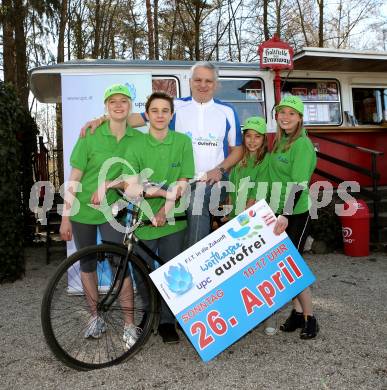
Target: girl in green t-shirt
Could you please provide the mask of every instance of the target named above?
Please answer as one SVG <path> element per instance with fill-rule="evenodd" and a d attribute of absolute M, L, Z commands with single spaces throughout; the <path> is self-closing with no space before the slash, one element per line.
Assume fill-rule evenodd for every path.
<path fill-rule="evenodd" d="M 70 163 L 72 168 L 65 196 L 64 209 L 60 230 L 61 238 L 66 241 L 74 240 L 77 250 L 97 243 L 97 230 L 103 240 L 122 243 L 124 235 L 124 230 L 118 232 L 111 224 L 109 215 L 102 212 L 96 208 L 91 207 L 90 203 L 96 204 L 95 199 L 101 169 L 105 161 L 113 157 L 121 157 L 122 154 L 135 139 L 143 135 L 139 132 L 127 126 L 127 118 L 131 108 L 131 96 L 129 90 L 125 85 L 115 84 L 105 90 L 104 101 L 110 119 L 99 127 L 95 135 L 88 134 L 83 138 L 79 138 L 71 154 Z M 101 338 L 108 325 L 97 310 L 98 294 L 97 259 L 84 258 L 80 261 L 81 279 L 83 289 L 91 315 L 83 336 L 87 338 Z M 137 340 L 140 330 L 134 325 L 133 310 L 133 290 L 131 279 L 126 277 L 120 295 L 120 303 L 122 308 L 124 324 L 123 335 L 127 348 L 131 348 Z M 115 163 L 107 173 L 108 179 L 114 179 L 120 174 L 122 167 Z M 112 192 L 108 192 L 107 196 L 109 205 L 114 199 L 109 195 L 116 195 Z"/>
<path fill-rule="evenodd" d="M 314 147 L 303 126 L 303 119 L 304 105 L 299 97 L 290 95 L 283 98 L 276 107 L 277 117 L 277 131 L 269 163 L 270 182 L 281 185 L 272 186 L 271 195 L 271 203 L 278 205 L 277 210 L 278 219 L 274 227 L 274 234 L 280 234 L 285 231 L 297 249 L 302 253 L 310 226 L 309 203 L 309 194 L 308 187 L 311 177 L 316 165 L 316 155 Z M 301 327 L 300 339 L 310 339 L 316 337 L 319 327 L 313 313 L 311 291 L 309 287 L 293 299 L 293 309 L 290 316 L 280 328 L 284 332 L 292 332 Z"/>
<path fill-rule="evenodd" d="M 268 190 L 269 182 L 268 165 L 269 159 L 267 133 L 267 127 L 264 118 L 256 116 L 245 119 L 243 127 L 243 156 L 241 160 L 231 171 L 229 180 L 235 187 L 235 191 L 230 193 L 228 200 L 228 204 L 232 206 L 232 211 L 224 220 L 230 219 L 242 212 L 247 208 L 252 206 L 256 201 L 268 198 Z M 271 317 L 265 320 L 262 325 L 265 334 L 270 336 L 277 333 L 277 315 L 275 312 Z"/>
<path fill-rule="evenodd" d="M 229 194 L 227 204 L 232 206 L 232 210 L 228 216 L 223 221 L 231 219 L 242 212 L 247 208 L 251 206 L 258 200 L 265 199 L 268 186 L 268 147 L 266 121 L 261 117 L 256 116 L 247 118 L 244 123 L 243 130 L 243 156 L 240 162 L 232 168 L 229 179 L 236 189 Z"/>

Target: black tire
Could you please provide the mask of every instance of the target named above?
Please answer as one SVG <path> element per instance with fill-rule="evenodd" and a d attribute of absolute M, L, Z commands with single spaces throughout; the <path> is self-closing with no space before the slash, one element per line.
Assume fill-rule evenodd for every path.
<path fill-rule="evenodd" d="M 120 300 L 114 292 L 118 284 L 116 283 L 111 293 L 107 292 L 112 285 L 117 268 L 118 261 L 125 258 L 127 254 L 126 248 L 114 245 L 103 244 L 85 248 L 73 254 L 61 263 L 47 285 L 42 302 L 41 319 L 44 336 L 49 347 L 56 357 L 70 367 L 80 370 L 87 370 L 101 368 L 115 365 L 132 356 L 145 344 L 151 333 L 159 300 L 149 276 L 149 271 L 142 261 L 134 255 L 130 255 L 128 262 L 129 276 L 131 281 L 135 280 L 133 314 L 134 324 L 141 327 L 142 331 L 133 346 L 128 350 L 123 339 L 124 319 L 124 311 L 120 304 Z M 98 280 L 101 281 L 101 266 L 110 271 L 112 277 L 108 283 L 109 288 L 99 290 L 97 308 L 99 317 L 103 318 L 106 328 L 99 338 L 85 338 L 85 331 L 92 317 L 89 305 L 86 300 L 80 277 L 79 262 L 80 258 L 87 261 L 98 258 Z M 101 301 L 108 296 L 113 299 L 113 304 L 102 306 Z M 131 310 L 126 310 L 125 314 L 131 313 Z M 69 269 L 71 277 L 67 276 Z"/>

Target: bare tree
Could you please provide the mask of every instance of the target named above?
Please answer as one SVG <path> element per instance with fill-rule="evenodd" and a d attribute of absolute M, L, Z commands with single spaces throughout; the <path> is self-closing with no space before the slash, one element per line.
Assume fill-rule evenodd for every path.
<path fill-rule="evenodd" d="M 24 25 L 26 14 L 26 10 L 23 4 L 23 0 L 14 0 L 14 16 L 15 42 L 16 73 L 16 85 L 20 101 L 22 105 L 28 109 L 29 106 L 28 101 L 29 90 L 28 85 L 27 62 L 26 51 L 26 38 L 25 34 Z"/>
<path fill-rule="evenodd" d="M 318 47 L 323 47 L 324 45 L 324 0 L 317 0 L 318 5 L 319 9 L 319 14 L 318 39 Z"/>
<path fill-rule="evenodd" d="M 309 40 L 307 35 L 305 26 L 304 15 L 301 7 L 300 2 L 299 0 L 296 0 L 297 5 L 300 19 L 300 24 L 304 38 L 306 45 L 309 46 Z"/>
<path fill-rule="evenodd" d="M 340 0 L 335 13 L 333 13 L 329 19 L 329 23 L 325 23 L 326 35 L 325 40 L 337 48 L 348 48 L 352 46 L 351 41 L 353 38 L 357 29 L 357 36 L 356 41 L 361 41 L 360 37 L 364 34 L 368 27 L 367 22 L 373 16 L 377 15 L 383 2 L 379 0 L 356 0 L 346 1 Z"/>
<path fill-rule="evenodd" d="M 12 0 L 3 0 L 2 24 L 3 26 L 3 61 L 4 77 L 4 81 L 13 83 L 16 86 L 15 57 L 14 23 L 13 18 L 14 11 L 13 9 Z"/>
<path fill-rule="evenodd" d="M 217 60 L 219 60 L 219 50 L 221 46 L 221 42 L 223 37 L 226 32 L 228 32 L 228 38 L 226 46 L 228 50 L 228 60 L 232 60 L 233 56 L 232 55 L 232 36 L 231 31 L 232 31 L 231 27 L 232 21 L 236 18 L 236 14 L 243 2 L 243 0 L 240 0 L 235 8 L 229 7 L 229 0 L 227 0 L 227 11 L 228 15 L 227 23 L 223 27 L 223 31 L 217 31 L 216 37 L 216 41 L 212 47 L 209 51 L 206 57 L 209 60 L 213 54 L 214 51 L 217 51 Z M 219 10 L 219 20 L 221 17 L 223 11 Z M 219 7 L 223 7 L 223 3 L 219 3 Z"/>
<path fill-rule="evenodd" d="M 159 60 L 160 55 L 159 50 L 159 38 L 158 15 L 158 0 L 154 0 L 154 18 L 153 16 L 154 24 L 154 35 L 155 55 L 155 59 L 158 60 Z"/>
<path fill-rule="evenodd" d="M 211 5 L 207 4 L 207 0 L 193 0 L 189 1 L 185 0 L 181 0 L 182 5 L 183 4 L 193 26 L 192 31 L 193 31 L 194 45 L 194 60 L 201 60 L 200 41 L 200 36 L 202 24 L 214 9 Z"/>
<path fill-rule="evenodd" d="M 270 39 L 270 36 L 268 22 L 268 12 L 269 0 L 263 0 L 263 25 L 265 41 Z"/>
<path fill-rule="evenodd" d="M 284 0 L 275 0 L 276 10 L 276 33 L 278 36 L 279 38 L 281 35 L 281 17 L 282 1 Z"/>
<path fill-rule="evenodd" d="M 94 33 L 94 42 L 92 51 L 91 56 L 92 54 L 92 58 L 98 58 L 99 56 L 100 40 L 100 33 L 102 21 L 102 17 L 101 6 L 100 0 L 95 0 L 94 15 L 95 24 Z"/>
<path fill-rule="evenodd" d="M 57 168 L 60 185 L 64 182 L 63 154 L 63 139 L 62 116 L 62 106 L 59 102 L 56 106 L 56 137 L 57 159 Z M 67 0 L 62 0 L 61 6 L 59 12 L 58 34 L 57 55 L 57 63 L 64 62 L 65 54 L 64 50 L 65 32 L 67 22 L 68 14 L 68 5 Z"/>
<path fill-rule="evenodd" d="M 147 15 L 148 35 L 148 41 L 149 55 L 149 59 L 155 59 L 155 52 L 154 47 L 155 49 L 154 42 L 154 27 L 152 13 L 152 9 L 150 0 L 146 0 L 146 11 Z"/>

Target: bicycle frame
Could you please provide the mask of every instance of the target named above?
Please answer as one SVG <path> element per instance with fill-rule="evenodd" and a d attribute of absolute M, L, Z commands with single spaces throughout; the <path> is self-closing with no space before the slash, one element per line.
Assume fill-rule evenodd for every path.
<path fill-rule="evenodd" d="M 138 222 L 139 207 L 136 202 L 132 202 L 128 200 L 127 212 L 132 215 L 132 219 L 126 218 L 126 232 L 124 237 L 123 244 L 127 249 L 127 253 L 123 262 L 120 261 L 111 286 L 97 307 L 98 309 L 105 310 L 112 305 L 120 294 L 124 282 L 126 269 L 127 269 L 129 256 L 133 253 L 134 244 L 138 245 L 143 250 L 153 259 L 157 261 L 161 266 L 167 262 L 159 256 L 134 235 L 134 231 L 139 227 L 147 223 Z M 151 273 L 152 270 L 146 261 L 139 257 L 139 258 Z M 115 245 L 118 243 L 104 241 L 104 243 Z M 117 290 L 115 294 L 113 294 L 113 290 Z M 132 204 L 133 209 L 129 208 Z M 125 195 L 124 194 L 120 191 L 121 195 Z M 133 226 L 136 228 L 132 230 Z M 119 283 L 117 287 L 117 282 Z M 128 226 L 129 221 L 130 225 Z"/>

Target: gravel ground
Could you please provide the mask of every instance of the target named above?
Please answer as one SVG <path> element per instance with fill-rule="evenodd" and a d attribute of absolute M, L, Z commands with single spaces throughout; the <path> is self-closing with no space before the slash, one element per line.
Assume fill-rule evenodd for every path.
<path fill-rule="evenodd" d="M 260 329 L 256 329 L 207 364 L 202 362 L 189 342 L 182 335 L 182 342 L 177 345 L 164 345 L 158 336 L 152 335 L 146 347 L 132 359 L 112 368 L 88 372 L 79 372 L 68 368 L 55 359 L 45 344 L 40 325 L 40 301 L 47 281 L 56 266 L 63 257 L 63 253 L 55 252 L 50 266 L 45 264 L 43 248 L 26 248 L 27 272 L 25 278 L 12 284 L 0 284 L 0 389 L 177 389 L 387 389 L 387 258 L 385 253 L 375 253 L 363 258 L 351 258 L 340 254 L 318 255 L 306 254 L 305 257 L 318 279 L 313 288 L 315 308 L 321 330 L 316 340 L 302 341 L 297 334 L 280 334 L 270 337 L 263 335 Z M 281 322 L 289 311 L 289 306 L 280 313 Z"/>

